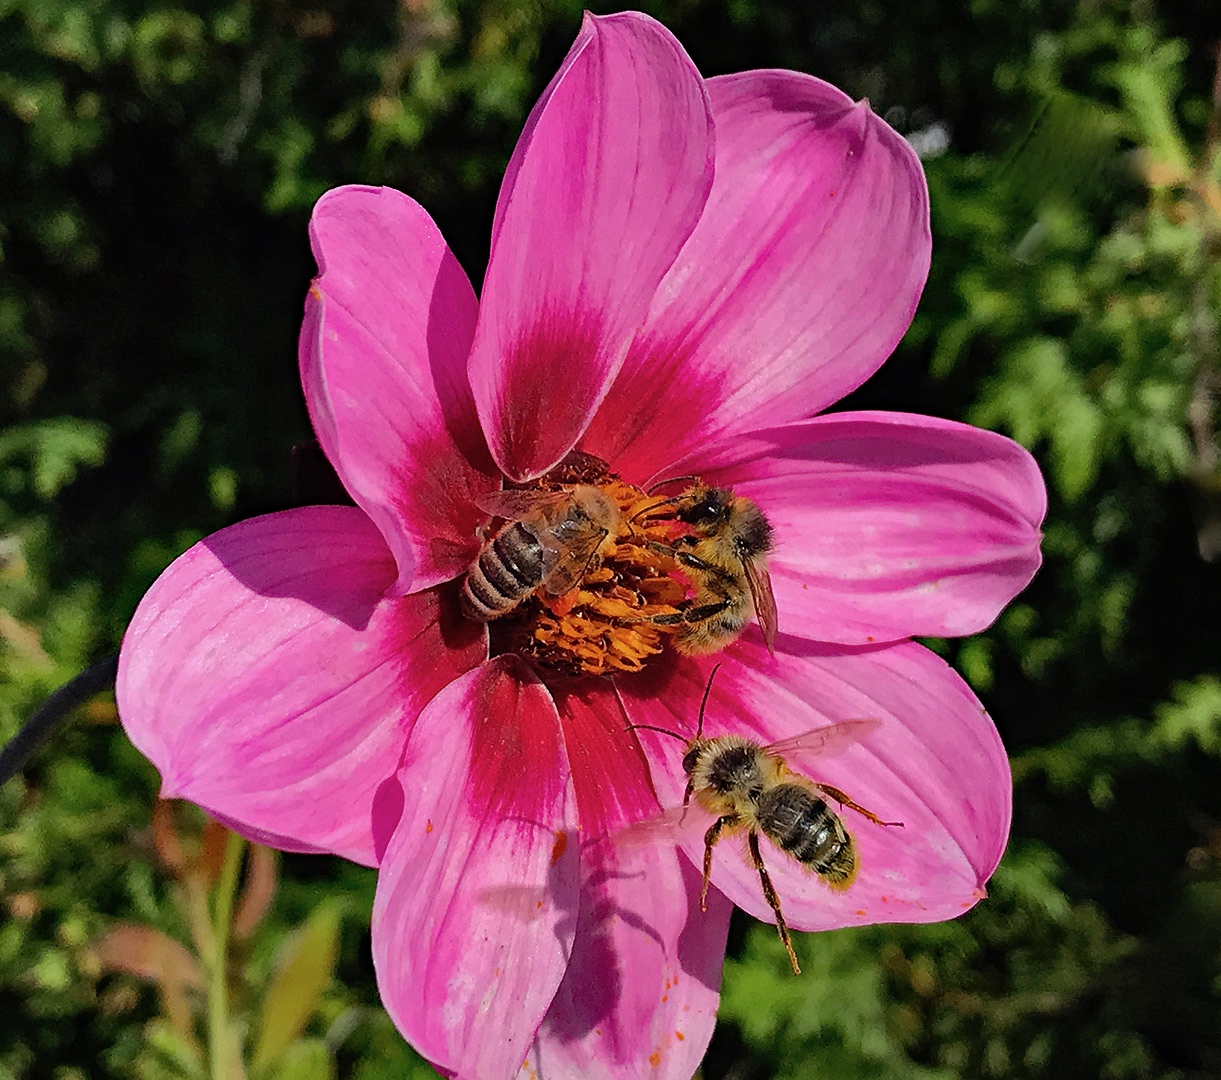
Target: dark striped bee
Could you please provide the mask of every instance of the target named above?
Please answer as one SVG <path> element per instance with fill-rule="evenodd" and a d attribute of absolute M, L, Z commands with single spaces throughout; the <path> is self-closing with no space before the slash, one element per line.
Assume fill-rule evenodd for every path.
<path fill-rule="evenodd" d="M 484 544 L 465 576 L 460 595 L 461 611 L 469 619 L 486 622 L 511 613 L 528 597 L 541 587 L 551 596 L 561 596 L 579 583 L 605 543 L 614 541 L 621 519 L 619 505 L 594 485 L 580 484 L 557 490 L 511 489 L 489 492 L 476 500 L 479 508 L 494 517 L 506 519 L 506 524 Z"/>
<path fill-rule="evenodd" d="M 663 616 L 653 620 L 682 624 L 673 638 L 676 649 L 693 656 L 719 651 L 742 634 L 754 610 L 768 651 L 773 651 L 777 632 L 777 609 L 765 560 L 773 545 L 773 528 L 755 502 L 726 488 L 715 488 L 697 480 L 677 496 L 660 501 L 636 516 L 648 521 L 672 519 L 688 530 L 669 542 L 673 556 L 696 587 L 690 606 L 679 616 Z"/>
<path fill-rule="evenodd" d="M 700 708 L 696 735 L 688 740 L 675 732 L 649 725 L 633 725 L 673 736 L 687 742 L 682 764 L 688 780 L 682 806 L 666 812 L 655 821 L 676 824 L 685 816 L 693 796 L 697 805 L 715 817 L 705 833 L 701 909 L 705 910 L 715 844 L 726 835 L 746 833 L 751 861 L 759 874 L 764 896 L 775 915 L 777 928 L 795 974 L 801 973 L 778 897 L 761 855 L 759 836 L 765 836 L 782 851 L 819 876 L 833 891 L 846 891 L 857 878 L 859 862 L 855 841 L 829 803 L 856 811 L 878 826 L 901 826 L 901 822 L 886 822 L 838 789 L 792 772 L 785 760 L 786 754 L 829 755 L 846 749 L 878 726 L 877 720 L 852 720 L 818 728 L 764 746 L 739 734 L 707 738 L 702 733 L 705 709 L 718 664 L 712 671 Z"/>

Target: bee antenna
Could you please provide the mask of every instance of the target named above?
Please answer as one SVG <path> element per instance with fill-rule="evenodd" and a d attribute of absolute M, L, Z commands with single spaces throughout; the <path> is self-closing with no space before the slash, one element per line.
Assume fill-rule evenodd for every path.
<path fill-rule="evenodd" d="M 690 481 L 699 482 L 699 476 L 695 474 L 688 474 L 680 476 L 671 477 L 663 479 L 653 484 L 649 489 L 650 494 L 659 488 L 677 483 Z"/>
<path fill-rule="evenodd" d="M 674 504 L 679 501 L 679 497 L 674 497 L 660 500 L 646 505 L 629 519 L 629 525 L 634 523 L 640 517 L 666 506 Z"/>
<path fill-rule="evenodd" d="M 722 664 L 718 663 L 712 668 L 704 693 L 699 711 L 696 738 L 701 737 L 706 706 L 709 698 L 712 684 L 714 677 Z"/>
<path fill-rule="evenodd" d="M 686 737 L 672 730 L 649 724 L 633 724 L 624 729 L 628 731 L 643 729 L 650 730 L 671 736 L 685 743 L 688 741 Z"/>

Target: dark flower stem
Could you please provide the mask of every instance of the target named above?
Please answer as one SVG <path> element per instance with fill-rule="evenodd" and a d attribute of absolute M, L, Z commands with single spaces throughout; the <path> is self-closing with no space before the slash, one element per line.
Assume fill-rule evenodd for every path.
<path fill-rule="evenodd" d="M 20 770 L 32 754 L 67 721 L 73 709 L 113 684 L 116 676 L 118 657 L 116 653 L 95 664 L 54 691 L 38 708 L 24 725 L 0 752 L 0 785 L 5 783 Z"/>

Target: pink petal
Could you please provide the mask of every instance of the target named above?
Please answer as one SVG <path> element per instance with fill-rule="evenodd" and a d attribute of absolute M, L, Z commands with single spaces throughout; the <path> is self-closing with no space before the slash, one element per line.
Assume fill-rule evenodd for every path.
<path fill-rule="evenodd" d="M 914 635 L 949 636 L 972 634 L 986 627 L 1030 581 L 1040 564 L 1040 526 L 1046 511 L 1046 490 L 1034 458 L 1013 440 L 964 424 L 911 414 L 855 412 L 829 415 L 738 437 L 676 464 L 680 473 L 694 472 L 756 500 L 776 529 L 776 547 L 769 562 L 782 631 L 810 639 L 851 644 L 893 640 Z"/>
<path fill-rule="evenodd" d="M 493 455 L 505 473 L 517 480 L 538 475 L 559 461 L 576 442 L 618 368 L 658 284 L 698 220 L 712 180 L 712 131 L 706 92 L 696 69 L 671 34 L 648 16 L 628 13 L 600 18 L 587 15 L 573 48 L 532 112 L 509 165 L 500 193 L 470 370 L 471 383 Z"/>
<path fill-rule="evenodd" d="M 731 904 L 716 889 L 710 893 L 707 913 L 699 910 L 700 875 L 686 856 L 672 846 L 619 846 L 596 840 L 583 844 L 580 918 L 568 969 L 538 1034 L 522 1076 L 592 1080 L 618 1080 L 633 1076 L 688 1080 L 699 1066 L 714 1029 Z"/>
<path fill-rule="evenodd" d="M 580 913 L 568 969 L 536 1039 L 524 1075 L 615 1080 L 629 1075 L 688 1078 L 697 1067 L 713 1031 L 730 905 L 717 894 L 707 913 L 698 911 L 699 882 L 686 859 L 672 846 L 617 845 L 613 840 L 627 824 L 659 809 L 644 756 L 610 682 L 587 680 L 556 692 L 580 815 L 582 836 Z"/>
<path fill-rule="evenodd" d="M 409 197 L 389 188 L 345 187 L 331 191 L 318 202 L 311 221 L 311 237 L 320 272 L 309 294 L 300 345 L 300 363 L 307 401 L 318 438 L 349 492 L 380 528 L 398 563 L 397 591 L 417 591 L 459 575 L 479 548 L 474 530 L 485 518 L 472 504 L 472 496 L 500 486 L 484 444 L 464 372 L 478 309 L 469 281 L 426 212 Z"/>
<path fill-rule="evenodd" d="M 740 733 L 764 744 L 847 719 L 874 719 L 881 723 L 860 741 L 835 757 L 788 756 L 789 765 L 807 778 L 833 785 L 885 820 L 904 822 L 902 827 L 882 827 L 847 809 L 838 812 L 859 846 L 860 875 L 848 891 L 836 892 L 768 841 L 762 852 L 790 926 L 813 931 L 878 922 L 928 922 L 954 917 L 976 904 L 1004 849 L 1010 824 L 1011 780 L 1007 759 L 994 725 L 965 683 L 939 658 L 916 643 L 857 649 L 781 638 L 783 649 L 772 659 L 759 643 L 739 641 L 722 655 L 706 715 L 705 734 Z M 712 662 L 706 660 L 677 664 L 663 688 L 651 684 L 648 675 L 624 688 L 624 705 L 635 723 L 652 723 L 691 735 Z M 712 882 L 740 907 L 764 921 L 775 921 L 741 844 L 731 839 L 714 848 Z M 681 744 L 665 736 L 639 731 L 654 767 L 654 780 L 668 805 L 680 804 L 684 785 Z M 684 832 L 687 853 L 698 865 L 704 853 L 699 829 Z"/>
<path fill-rule="evenodd" d="M 396 600 L 384 596 L 397 570 L 380 532 L 358 508 L 310 507 L 248 520 L 214 534 L 190 549 L 166 570 L 141 601 L 123 641 L 116 692 L 121 719 L 132 741 L 161 771 L 164 796 L 191 799 L 251 838 L 290 850 L 333 852 L 360 862 L 374 864 L 371 810 L 377 786 L 392 774 L 414 717 L 436 691 L 486 656 L 486 634 L 458 616 L 455 598 L 435 590 Z"/>
<path fill-rule="evenodd" d="M 516 1076 L 563 975 L 576 931 L 579 877 L 576 809 L 559 720 L 548 692 L 519 660 L 510 655 L 493 659 L 443 690 L 418 718 L 398 778 L 404 797 L 403 813 L 381 866 L 373 910 L 373 953 L 382 1000 L 398 1028 L 413 1046 L 441 1069 L 465 1079 L 484 1080 Z"/>
<path fill-rule="evenodd" d="M 868 109 L 819 79 L 787 71 L 755 71 L 708 80 L 716 128 L 716 179 L 700 223 L 659 289 L 646 324 L 582 442 L 583 448 L 607 459 L 627 477 L 642 480 L 663 473 L 675 459 L 719 437 L 808 416 L 860 385 L 887 357 L 908 327 L 927 274 L 931 250 L 927 189 L 919 161 L 907 143 Z"/>

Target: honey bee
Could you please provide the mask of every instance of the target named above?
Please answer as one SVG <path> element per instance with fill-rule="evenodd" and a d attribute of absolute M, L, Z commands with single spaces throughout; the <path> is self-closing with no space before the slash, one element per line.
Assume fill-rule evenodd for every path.
<path fill-rule="evenodd" d="M 717 652 L 737 638 L 745 628 L 753 608 L 769 653 L 773 653 L 777 630 L 777 609 L 765 558 L 773 546 L 773 529 L 756 502 L 727 488 L 712 487 L 697 480 L 677 496 L 656 503 L 642 511 L 646 521 L 673 519 L 691 530 L 668 541 L 671 552 L 696 587 L 689 607 L 678 615 L 654 617 L 654 623 L 681 624 L 674 637 L 675 648 L 691 656 Z"/>
<path fill-rule="evenodd" d="M 668 734 L 687 743 L 681 765 L 688 779 L 682 805 L 654 820 L 677 825 L 684 819 L 692 799 L 715 819 L 704 835 L 701 911 L 706 909 L 714 846 L 726 835 L 745 833 L 752 864 L 759 874 L 764 897 L 775 914 L 777 930 L 796 975 L 800 970 L 777 894 L 763 860 L 759 839 L 760 835 L 822 879 L 835 892 L 847 890 L 855 880 L 860 866 L 855 840 L 829 802 L 855 811 L 879 826 L 902 826 L 901 822 L 887 822 L 854 801 L 842 790 L 792 772 L 785 760 L 786 754 L 830 755 L 848 748 L 879 725 L 877 720 L 851 720 L 818 728 L 764 746 L 740 735 L 703 736 L 704 713 L 718 665 L 712 669 L 700 708 L 696 734 L 688 740 L 676 732 L 645 724 L 631 725 Z"/>
<path fill-rule="evenodd" d="M 550 596 L 561 596 L 577 585 L 604 545 L 615 537 L 620 525 L 620 512 L 616 503 L 596 486 L 579 483 L 559 490 L 509 489 L 490 492 L 474 500 L 480 509 L 494 517 L 506 519 L 506 524 L 486 541 L 464 577 L 459 604 L 465 617 L 484 623 L 511 613 L 540 587 Z"/>

